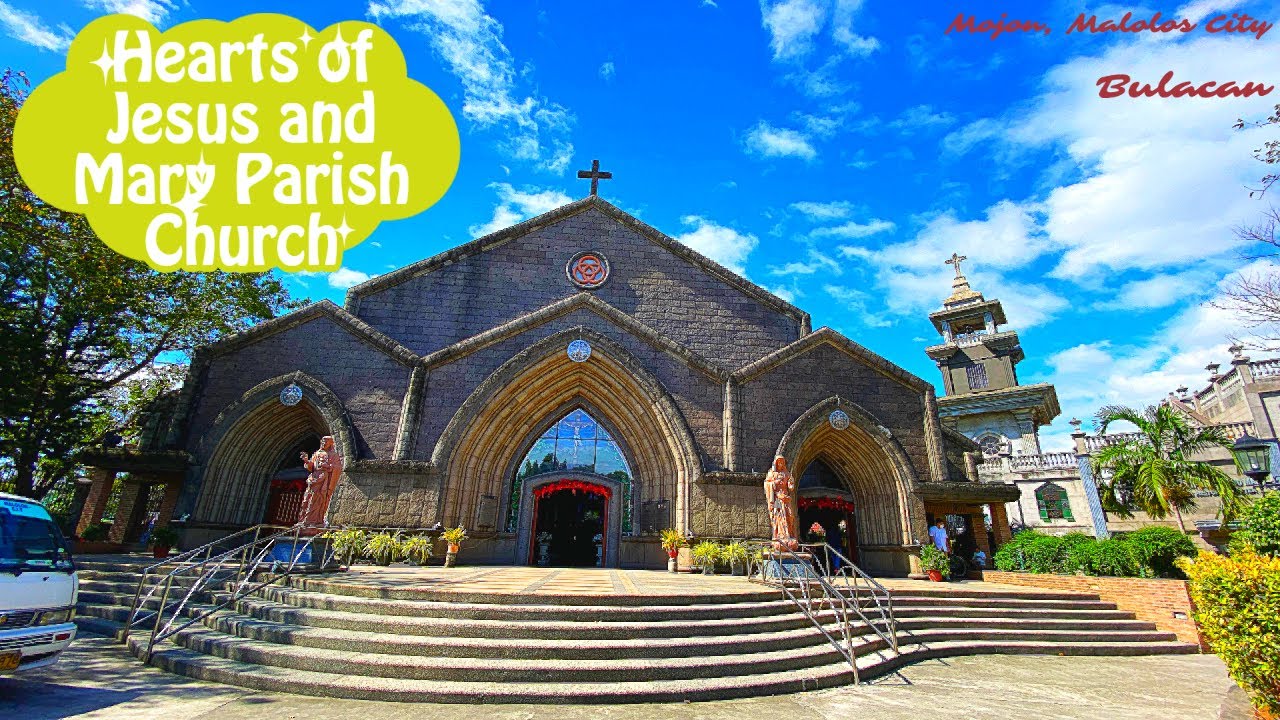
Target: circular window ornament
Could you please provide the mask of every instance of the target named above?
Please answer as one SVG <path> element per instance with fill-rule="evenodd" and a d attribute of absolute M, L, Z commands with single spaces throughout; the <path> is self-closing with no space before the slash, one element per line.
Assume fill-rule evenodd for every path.
<path fill-rule="evenodd" d="M 282 404 L 289 407 L 296 406 L 301 400 L 303 396 L 303 389 L 295 383 L 291 383 L 282 389 L 279 398 Z"/>
<path fill-rule="evenodd" d="M 578 253 L 571 257 L 566 267 L 566 273 L 570 281 L 579 288 L 586 289 L 594 289 L 604 284 L 609 274 L 609 264 L 604 255 L 594 251 L 586 251 Z"/>
<path fill-rule="evenodd" d="M 567 354 L 570 360 L 574 362 L 585 362 L 591 355 L 591 347 L 587 341 L 578 339 L 569 343 L 567 350 Z"/>
<path fill-rule="evenodd" d="M 850 419 L 848 414 L 841 410 L 837 409 L 830 414 L 828 419 L 831 427 L 837 430 L 844 430 L 850 425 Z"/>

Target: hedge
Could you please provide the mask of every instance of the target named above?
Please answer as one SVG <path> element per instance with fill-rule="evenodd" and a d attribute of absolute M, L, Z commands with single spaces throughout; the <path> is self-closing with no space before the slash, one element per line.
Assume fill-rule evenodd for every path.
<path fill-rule="evenodd" d="M 1149 527 L 1111 539 L 1097 540 L 1082 533 L 1070 533 L 1060 536 L 1029 530 L 1017 533 L 1010 542 L 1000 547 L 993 557 L 996 569 L 1003 571 L 1022 571 L 1045 574 L 1051 573 L 1127 577 L 1183 577 L 1174 560 L 1180 557 L 1195 557 L 1197 550 L 1190 538 L 1174 529 L 1161 527 Z"/>
<path fill-rule="evenodd" d="M 1210 648 L 1226 663 L 1230 676 L 1251 695 L 1255 706 L 1280 714 L 1280 558 L 1263 556 L 1244 545 L 1229 557 L 1206 553 L 1193 560 L 1180 560 L 1179 565 L 1189 577 L 1189 590 L 1194 606 L 1193 616 Z"/>

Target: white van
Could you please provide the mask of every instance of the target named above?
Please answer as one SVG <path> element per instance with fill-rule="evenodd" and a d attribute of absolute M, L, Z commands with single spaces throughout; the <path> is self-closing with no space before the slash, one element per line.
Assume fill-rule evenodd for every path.
<path fill-rule="evenodd" d="M 39 667 L 53 663 L 75 636 L 76 630 L 73 620 L 78 588 L 76 570 L 63 536 L 43 506 L 26 498 L 0 492 L 0 674 Z"/>

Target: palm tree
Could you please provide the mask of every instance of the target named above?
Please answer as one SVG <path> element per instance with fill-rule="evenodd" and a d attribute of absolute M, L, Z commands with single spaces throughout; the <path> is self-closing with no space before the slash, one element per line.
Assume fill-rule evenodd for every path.
<path fill-rule="evenodd" d="M 1104 434 L 1111 423 L 1124 421 L 1137 426 L 1136 436 L 1106 446 L 1093 457 L 1094 476 L 1098 478 L 1103 508 L 1123 518 L 1132 517 L 1134 510 L 1141 510 L 1154 519 L 1164 519 L 1171 511 L 1175 516 L 1180 530 L 1185 531 L 1182 513 L 1195 507 L 1195 490 L 1212 491 L 1221 498 L 1223 521 L 1230 520 L 1245 501 L 1244 494 L 1232 478 L 1213 465 L 1191 459 L 1197 453 L 1217 447 L 1231 451 L 1232 443 L 1219 427 L 1194 427 L 1185 416 L 1168 406 L 1150 406 L 1143 412 L 1123 406 L 1105 406 L 1098 412 L 1099 434 Z M 1110 480 L 1102 480 L 1104 470 L 1109 471 Z"/>

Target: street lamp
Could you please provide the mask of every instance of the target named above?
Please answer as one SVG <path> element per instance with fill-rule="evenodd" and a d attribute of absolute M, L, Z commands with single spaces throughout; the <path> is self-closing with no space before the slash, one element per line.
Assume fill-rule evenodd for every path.
<path fill-rule="evenodd" d="M 1246 434 L 1240 437 L 1235 441 L 1232 451 L 1236 461 L 1245 474 L 1261 488 L 1270 474 L 1271 458 L 1271 444 Z"/>

